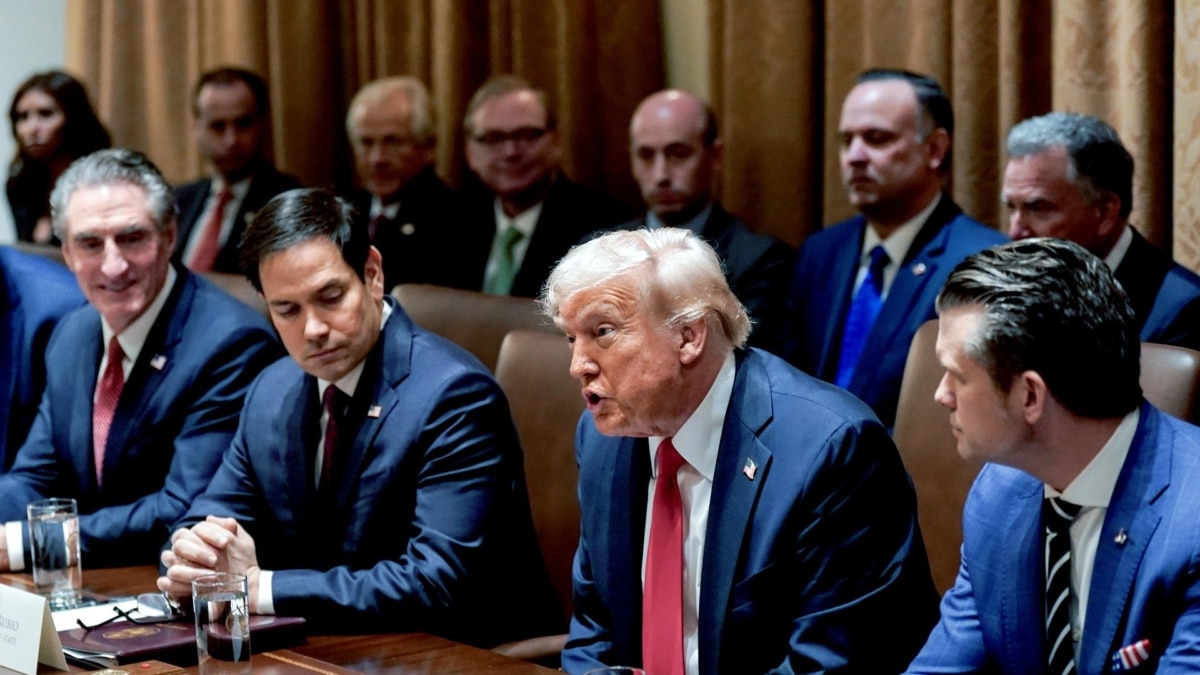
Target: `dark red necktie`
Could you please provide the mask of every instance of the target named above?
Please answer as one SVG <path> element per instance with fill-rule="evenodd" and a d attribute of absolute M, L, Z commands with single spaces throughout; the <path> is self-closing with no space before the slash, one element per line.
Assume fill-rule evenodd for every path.
<path fill-rule="evenodd" d="M 373 242 L 375 239 L 381 226 L 387 221 L 387 217 L 381 213 L 372 218 L 368 226 L 369 240 Z"/>
<path fill-rule="evenodd" d="M 115 334 L 110 340 L 108 351 L 108 361 L 97 391 L 92 420 L 94 463 L 98 487 L 101 483 L 103 463 L 108 435 L 117 404 L 124 384 L 123 362 L 124 354 Z"/>
<path fill-rule="evenodd" d="M 204 227 L 200 240 L 197 244 L 188 263 L 188 268 L 196 271 L 207 271 L 211 270 L 220 252 L 220 235 L 223 227 L 225 210 L 233 195 L 228 189 L 223 189 L 218 193 L 217 200 L 211 214 Z"/>
<path fill-rule="evenodd" d="M 318 484 L 318 493 L 327 495 L 331 485 L 337 446 L 341 413 L 344 397 L 336 385 L 330 384 L 325 390 L 322 403 L 327 419 L 322 449 L 322 466 Z"/>
<path fill-rule="evenodd" d="M 643 668 L 652 675 L 684 675 L 683 626 L 683 545 L 684 535 L 682 505 L 676 473 L 684 461 L 668 438 L 658 447 L 657 458 L 658 467 L 652 509 L 651 526 L 647 554 L 643 599 L 642 632 Z"/>

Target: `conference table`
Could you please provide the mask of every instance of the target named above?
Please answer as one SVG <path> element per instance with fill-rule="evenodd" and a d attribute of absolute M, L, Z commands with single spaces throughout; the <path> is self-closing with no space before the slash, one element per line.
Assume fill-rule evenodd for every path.
<path fill-rule="evenodd" d="M 322 663 L 357 672 L 403 675 L 419 675 L 449 673 L 462 674 L 484 673 L 500 675 L 519 675 L 557 672 L 541 666 L 424 633 L 403 633 L 351 636 L 339 635 L 327 636 L 309 635 L 305 643 L 282 651 L 253 655 L 253 670 L 275 670 L 288 662 L 297 667 L 285 672 L 333 672 L 319 667 Z M 98 596 L 124 596 L 154 591 L 158 569 L 152 565 L 120 568 L 84 570 L 84 592 Z M 32 578 L 27 574 L 0 574 L 0 583 L 32 591 Z M 90 670 L 73 666 L 70 672 L 81 673 Z M 187 672 L 198 672 L 193 665 Z M 301 654 L 302 659 L 293 658 L 293 654 Z"/>

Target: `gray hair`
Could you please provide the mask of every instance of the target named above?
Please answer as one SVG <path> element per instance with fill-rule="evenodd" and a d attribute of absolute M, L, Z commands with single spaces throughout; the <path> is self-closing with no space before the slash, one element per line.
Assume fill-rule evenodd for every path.
<path fill-rule="evenodd" d="M 730 290 L 719 259 L 711 247 L 688 229 L 668 227 L 660 229 L 610 232 L 572 248 L 551 273 L 539 299 L 543 314 L 557 321 L 562 304 L 578 292 L 599 286 L 616 278 L 637 273 L 637 291 L 639 300 L 647 306 L 661 306 L 665 328 L 705 319 L 712 328 L 719 327 L 722 334 L 733 347 L 743 348 L 751 331 L 751 323 L 746 310 Z"/>
<path fill-rule="evenodd" d="M 418 78 L 410 76 L 393 76 L 372 81 L 365 85 L 356 93 L 349 106 L 346 118 L 346 131 L 352 141 L 357 138 L 355 124 L 368 108 L 381 105 L 397 96 L 402 96 L 409 104 L 411 111 L 410 132 L 419 144 L 428 145 L 436 142 L 436 114 L 427 88 Z"/>
<path fill-rule="evenodd" d="M 1101 419 L 1122 416 L 1140 405 L 1140 341 L 1137 320 L 1127 295 L 1103 261 L 1072 241 L 1049 238 L 1034 238 L 997 246 L 965 258 L 950 274 L 935 303 L 940 314 L 959 307 L 980 307 L 984 318 L 965 346 L 966 356 L 987 370 L 996 388 L 1006 394 L 1019 374 L 1031 370 L 1040 374 L 1052 394 L 1068 411 L 1083 417 Z"/>
<path fill-rule="evenodd" d="M 142 188 L 146 193 L 148 207 L 160 232 L 165 230 L 176 221 L 178 210 L 175 198 L 169 185 L 155 165 L 143 153 L 125 149 L 105 149 L 92 153 L 73 162 L 57 181 L 49 199 L 54 235 L 64 240 L 66 206 L 73 194 L 80 188 L 127 184 Z"/>
<path fill-rule="evenodd" d="M 1027 119 L 1014 126 L 1007 137 L 1006 150 L 1012 159 L 1045 153 L 1061 146 L 1065 150 L 1068 160 L 1068 178 L 1092 204 L 1099 202 L 1107 192 L 1120 199 L 1120 219 L 1127 219 L 1132 208 L 1134 161 L 1115 130 L 1105 122 L 1093 116 L 1073 113 L 1053 112 L 1040 116 Z"/>
<path fill-rule="evenodd" d="M 499 75 L 488 80 L 476 90 L 468 102 L 464 116 L 463 129 L 468 138 L 474 137 L 476 133 L 474 126 L 474 116 L 488 101 L 517 92 L 528 91 L 532 92 L 540 105 L 544 114 L 546 129 L 551 130 L 556 129 L 557 121 L 554 110 L 549 101 L 549 96 L 545 90 L 534 86 L 526 79 L 513 75 Z"/>

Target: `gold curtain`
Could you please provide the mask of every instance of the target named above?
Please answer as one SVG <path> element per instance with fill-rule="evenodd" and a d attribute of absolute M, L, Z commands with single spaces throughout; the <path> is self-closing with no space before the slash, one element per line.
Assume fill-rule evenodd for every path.
<path fill-rule="evenodd" d="M 1006 133 L 1016 121 L 1054 109 L 1096 114 L 1117 128 L 1137 164 L 1132 223 L 1153 241 L 1172 250 L 1181 263 L 1200 270 L 1200 191 L 1192 189 L 1200 164 L 1200 41 L 1200 8 L 1193 3 L 1131 0 L 846 0 L 822 3 L 796 3 L 785 0 L 708 0 L 714 67 L 711 78 L 730 154 L 721 195 L 751 225 L 795 243 L 814 230 L 852 214 L 838 179 L 836 128 L 843 99 L 858 72 L 869 67 L 901 67 L 930 74 L 944 84 L 955 106 L 956 126 L 951 192 L 969 214 L 1003 229 L 1004 214 L 999 201 Z"/>
<path fill-rule="evenodd" d="M 96 0 L 68 0 L 68 67 L 88 84 L 100 114 L 112 130 L 115 144 L 145 151 L 174 183 L 188 180 L 205 170 L 190 135 L 190 87 L 203 71 L 221 65 L 239 65 L 263 74 L 270 83 L 275 161 L 309 185 L 347 185 L 352 178 L 352 163 L 344 129 L 344 111 L 359 86 L 382 75 L 413 74 L 428 83 L 438 111 L 438 172 L 457 184 L 463 177 L 461 118 L 472 91 L 490 75 L 514 71 L 546 89 L 557 106 L 564 145 L 564 165 L 571 176 L 631 200 L 637 198 L 628 171 L 626 132 L 628 114 L 642 97 L 664 85 L 658 5 L 649 10 L 643 0 L 434 0 Z"/>

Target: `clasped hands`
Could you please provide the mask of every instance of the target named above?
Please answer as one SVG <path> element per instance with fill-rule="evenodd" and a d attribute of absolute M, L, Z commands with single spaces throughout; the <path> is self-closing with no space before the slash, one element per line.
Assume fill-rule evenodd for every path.
<path fill-rule="evenodd" d="M 254 540 L 234 518 L 211 516 L 189 528 L 180 528 L 171 535 L 171 548 L 162 552 L 161 561 L 167 569 L 166 574 L 157 580 L 158 589 L 178 602 L 189 599 L 192 593 L 191 582 L 197 577 L 215 572 L 231 572 L 245 575 L 247 579 L 249 609 L 252 614 L 258 612 L 258 585 L 260 569 L 258 565 Z"/>

